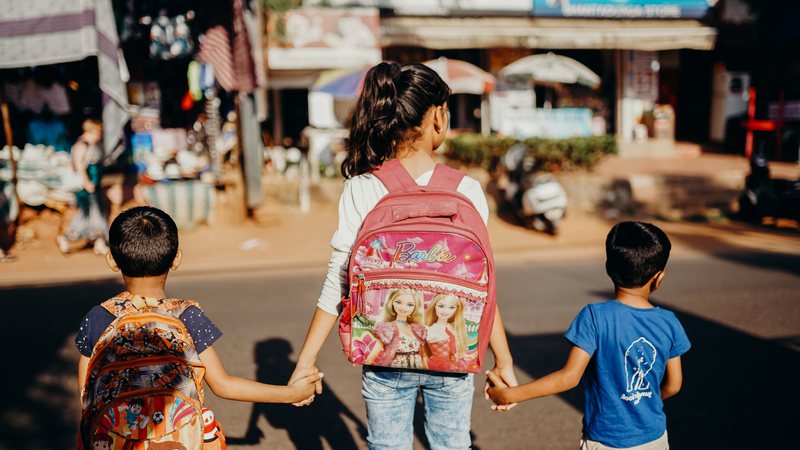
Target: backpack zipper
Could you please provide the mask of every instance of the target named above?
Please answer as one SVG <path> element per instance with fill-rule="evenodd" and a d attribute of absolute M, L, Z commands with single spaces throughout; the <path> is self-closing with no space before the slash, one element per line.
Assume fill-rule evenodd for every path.
<path fill-rule="evenodd" d="M 412 281 L 423 281 L 454 285 L 467 289 L 472 292 L 462 291 L 458 291 L 453 294 L 459 295 L 482 302 L 486 302 L 488 293 L 488 286 L 482 285 L 445 274 L 433 274 L 429 272 L 417 270 L 399 270 L 387 270 L 360 272 L 355 274 L 355 292 L 357 292 L 355 302 L 352 306 L 354 314 L 365 312 L 365 293 L 371 281 L 383 280 Z M 442 280 L 443 276 L 447 281 Z"/>
<path fill-rule="evenodd" d="M 133 322 L 138 322 L 147 319 L 154 319 L 173 326 L 183 332 L 188 338 L 190 344 L 194 345 L 191 335 L 183 322 L 173 317 L 162 314 L 149 312 L 137 313 L 129 314 L 115 320 L 101 335 L 94 347 L 92 355 L 99 354 L 109 346 L 111 342 L 104 341 L 111 332 L 121 326 Z M 98 363 L 96 359 L 92 359 L 90 364 L 87 369 L 87 373 L 90 373 Z"/>
<path fill-rule="evenodd" d="M 199 365 L 183 358 L 166 355 L 144 359 L 139 358 L 128 361 L 119 361 L 111 363 L 103 367 L 97 374 L 97 376 L 112 371 L 131 367 L 148 366 L 168 363 L 169 362 L 179 362 L 191 367 L 196 368 L 204 367 L 203 364 Z"/>
<path fill-rule="evenodd" d="M 432 271 L 428 271 L 411 269 L 382 269 L 378 270 L 374 270 L 359 272 L 355 274 L 357 279 L 365 283 L 371 280 L 378 279 L 420 280 L 427 281 L 442 281 L 443 283 L 454 284 L 479 291 L 488 291 L 487 285 L 480 284 L 444 273 L 437 273 Z"/>

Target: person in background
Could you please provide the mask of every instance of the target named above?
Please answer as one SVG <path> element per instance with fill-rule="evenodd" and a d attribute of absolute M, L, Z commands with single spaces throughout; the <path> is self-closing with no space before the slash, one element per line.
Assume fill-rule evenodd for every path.
<path fill-rule="evenodd" d="M 102 174 L 102 161 L 103 153 L 99 145 L 102 139 L 103 131 L 101 122 L 95 119 L 86 119 L 82 126 L 83 132 L 72 147 L 71 154 L 72 169 L 80 176 L 83 188 L 75 193 L 76 203 L 72 217 L 63 233 L 57 237 L 58 248 L 64 255 L 83 248 L 91 244 L 95 253 L 99 255 L 104 255 L 108 252 L 107 237 L 108 226 L 106 217 L 102 210 L 102 191 L 100 185 Z"/>

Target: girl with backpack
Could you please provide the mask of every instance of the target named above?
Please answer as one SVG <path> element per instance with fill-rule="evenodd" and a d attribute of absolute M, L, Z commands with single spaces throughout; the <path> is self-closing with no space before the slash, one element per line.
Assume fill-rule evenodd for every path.
<path fill-rule="evenodd" d="M 449 128 L 448 98 L 451 90 L 435 71 L 422 64 L 385 62 L 371 68 L 365 75 L 364 86 L 353 111 L 346 157 L 342 167 L 346 179 L 339 206 L 339 224 L 331 242 L 333 248 L 328 273 L 291 381 L 317 371 L 316 361 L 325 340 L 337 321 L 345 353 L 354 364 L 369 363 L 374 352 L 391 352 L 394 347 L 381 344 L 381 312 L 391 292 L 398 288 L 426 288 L 425 309 L 445 285 L 470 298 L 471 323 L 470 357 L 472 372 L 478 372 L 487 346 L 491 346 L 497 364 L 491 371 L 510 385 L 517 384 L 502 322 L 494 300 L 493 260 L 485 227 L 489 210 L 480 182 L 434 162 L 434 151 L 443 143 Z M 463 373 L 460 362 L 445 372 L 365 365 L 362 374 L 362 392 L 367 408 L 369 448 L 412 448 L 414 406 L 421 390 L 425 407 L 425 430 L 431 448 L 465 449 L 470 447 L 470 418 L 474 387 L 474 373 Z M 473 219 L 472 226 L 461 226 L 458 232 L 474 237 L 468 240 L 451 233 L 448 224 L 457 223 L 465 217 Z M 409 231 L 404 241 L 396 231 L 414 222 L 431 228 L 423 232 Z M 391 330 L 399 336 L 414 324 L 395 321 Z M 404 286 L 390 285 L 398 280 L 385 274 L 405 271 Z M 441 282 L 435 268 L 449 267 L 450 273 L 441 275 L 448 282 Z M 389 200 L 402 203 L 404 196 L 409 196 L 405 203 L 388 208 Z M 373 226 L 382 231 L 367 235 L 365 230 Z M 420 236 L 437 236 L 426 244 Z M 312 403 L 314 395 L 295 406 Z M 315 393 L 322 394 L 322 383 L 317 383 Z M 508 406 L 492 406 L 493 410 L 508 410 Z"/>

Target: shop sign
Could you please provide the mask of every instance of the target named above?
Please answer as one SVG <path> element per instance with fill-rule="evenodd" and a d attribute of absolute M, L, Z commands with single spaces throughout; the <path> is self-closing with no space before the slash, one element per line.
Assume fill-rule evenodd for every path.
<path fill-rule="evenodd" d="M 535 107 L 535 93 L 533 89 L 528 88 L 526 89 L 504 90 L 498 90 L 492 91 L 489 95 L 489 105 L 490 109 L 489 113 L 491 130 L 501 130 L 503 122 L 504 111 L 517 108 L 531 108 Z"/>
<path fill-rule="evenodd" d="M 268 67 L 272 70 L 307 70 L 362 67 L 376 64 L 381 61 L 381 52 L 378 34 L 379 16 L 378 10 L 373 8 L 331 9 L 304 9 L 288 11 L 281 16 L 271 16 L 268 33 L 269 43 L 267 52 L 268 56 Z"/>
<path fill-rule="evenodd" d="M 623 51 L 624 58 L 624 97 L 656 102 L 658 95 L 659 73 L 660 66 L 657 52 L 649 51 Z"/>
<path fill-rule="evenodd" d="M 533 15 L 539 17 L 568 17 L 591 18 L 661 19 L 666 18 L 701 18 L 705 16 L 709 8 L 716 4 L 718 0 L 533 0 Z"/>
<path fill-rule="evenodd" d="M 789 121 L 800 121 L 800 100 L 794 100 L 792 101 L 786 101 L 783 106 L 783 119 Z M 780 106 L 779 102 L 770 102 L 768 105 L 768 115 L 770 120 L 778 120 L 780 113 Z"/>
<path fill-rule="evenodd" d="M 435 1 L 427 0 L 312 0 L 306 5 L 318 5 L 325 3 L 336 7 L 353 5 L 393 10 L 395 14 L 404 15 L 427 16 L 450 16 L 483 14 L 522 15 L 530 15 L 532 7 L 531 0 L 439 0 Z"/>
<path fill-rule="evenodd" d="M 589 136 L 593 133 L 591 131 L 592 111 L 586 108 L 566 108 L 546 109 L 524 108 L 514 108 L 501 111 L 500 126 L 499 131 L 505 135 L 520 138 L 534 137 L 555 138 L 563 138 Z"/>

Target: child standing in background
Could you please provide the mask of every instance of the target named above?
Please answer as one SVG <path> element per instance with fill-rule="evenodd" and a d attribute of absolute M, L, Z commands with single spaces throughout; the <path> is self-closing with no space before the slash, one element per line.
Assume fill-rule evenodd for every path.
<path fill-rule="evenodd" d="M 103 131 L 101 122 L 94 119 L 87 119 L 82 124 L 83 133 L 72 148 L 71 153 L 72 168 L 80 176 L 83 188 L 75 193 L 76 207 L 72 210 L 74 214 L 63 234 L 57 237 L 58 248 L 63 254 L 67 254 L 91 244 L 95 253 L 99 255 L 106 255 L 108 248 L 106 237 L 108 225 L 105 215 L 102 211 L 102 195 L 100 185 L 102 174 L 102 163 L 103 153 L 99 145 L 102 138 Z"/>

